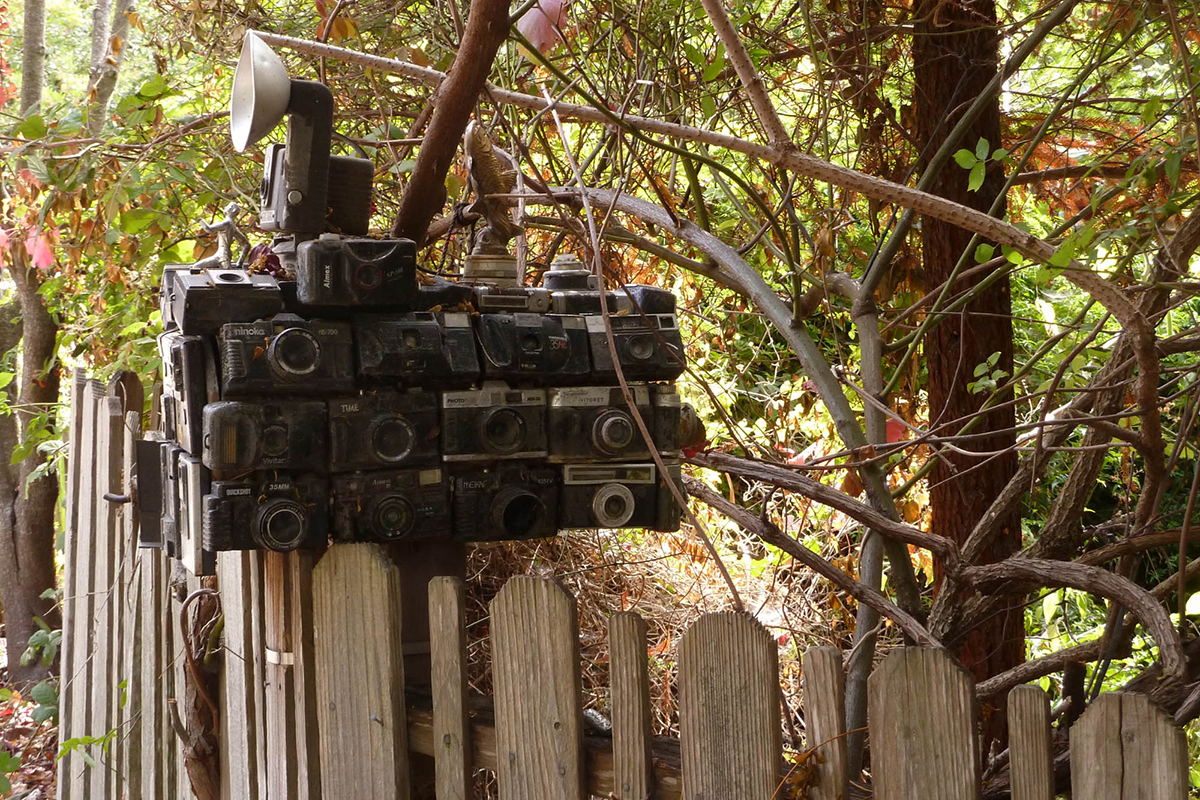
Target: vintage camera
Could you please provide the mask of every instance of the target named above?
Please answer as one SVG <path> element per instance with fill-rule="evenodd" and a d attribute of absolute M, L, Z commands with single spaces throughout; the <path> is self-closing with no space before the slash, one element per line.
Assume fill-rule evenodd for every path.
<path fill-rule="evenodd" d="M 439 445 L 440 420 L 437 394 L 417 391 L 404 393 L 381 391 L 354 398 L 328 400 L 330 439 L 330 471 L 336 472 L 397 467 L 437 462 L 440 454 Z"/>
<path fill-rule="evenodd" d="M 221 326 L 219 337 L 223 397 L 233 397 L 254 394 L 302 393 L 328 393 L 351 390 L 354 386 L 352 337 L 350 323 L 344 321 L 306 320 L 294 314 L 280 314 L 270 319 L 249 323 L 234 323 Z"/>
<path fill-rule="evenodd" d="M 179 500 L 177 521 L 179 536 L 178 558 L 185 568 L 197 576 L 215 574 L 215 553 L 204 546 L 203 523 L 203 502 L 210 489 L 211 477 L 209 471 L 196 456 L 181 452 L 178 456 L 178 478 Z"/>
<path fill-rule="evenodd" d="M 176 330 L 158 336 L 158 345 L 163 367 L 163 390 L 162 401 L 164 430 L 188 452 L 196 453 L 200 452 L 202 433 L 202 411 L 206 402 L 216 397 L 217 389 L 216 371 L 210 341 L 207 337 L 184 335 Z"/>
<path fill-rule="evenodd" d="M 655 384 L 649 386 L 651 399 L 653 423 L 652 428 L 653 436 L 658 452 L 666 454 L 677 454 L 684 448 L 697 448 L 703 446 L 706 436 L 703 424 L 690 404 L 682 402 L 673 384 Z"/>
<path fill-rule="evenodd" d="M 309 471 L 324 474 L 328 461 L 328 413 L 324 401 L 289 400 L 225 401 L 208 404 L 203 410 L 203 463 L 210 469 L 224 473 L 269 468 Z"/>
<path fill-rule="evenodd" d="M 476 318 L 476 331 L 482 355 L 483 378 L 513 381 L 535 381 L 542 383 L 554 380 L 574 382 L 587 376 L 590 370 L 586 324 L 581 316 L 556 316 L 528 313 L 482 314 Z"/>
<path fill-rule="evenodd" d="M 547 417 L 549 450 L 551 462 L 649 458 L 649 449 L 634 420 L 620 387 L 589 387 L 551 388 L 547 394 Z M 650 389 L 644 385 L 630 386 L 635 406 L 654 436 L 655 418 L 652 413 Z"/>
<path fill-rule="evenodd" d="M 333 496 L 334 534 L 338 540 L 388 543 L 417 539 L 446 538 L 450 535 L 450 510 L 448 486 L 439 467 L 398 471 L 362 472 L 333 477 Z"/>
<path fill-rule="evenodd" d="M 471 286 L 473 293 L 472 302 L 476 309 L 483 313 L 511 312 L 516 313 L 525 312 L 543 314 L 551 310 L 550 292 L 543 288 L 520 286 L 496 286 L 484 284 L 476 284 Z"/>
<path fill-rule="evenodd" d="M 506 462 L 488 467 L 458 471 L 452 474 L 453 518 L 453 535 L 456 540 L 468 542 L 552 537 L 558 532 L 559 476 L 554 468 L 527 463 Z"/>
<path fill-rule="evenodd" d="M 233 550 L 266 549 L 284 553 L 303 547 L 319 547 L 327 544 L 329 519 L 328 496 L 328 482 L 323 478 L 266 472 L 244 481 L 213 481 L 210 492 L 203 500 L 203 541 L 205 549 L 215 552 Z"/>
<path fill-rule="evenodd" d="M 444 392 L 442 396 L 442 420 L 443 457 L 446 462 L 546 457 L 547 453 L 546 419 L 546 392 L 542 389 L 511 389 L 505 385 L 485 385 L 481 389 Z"/>
<path fill-rule="evenodd" d="M 136 498 L 138 517 L 138 547 L 161 549 L 164 545 L 162 535 L 163 486 L 162 457 L 162 442 L 157 431 L 148 431 L 146 437 L 135 442 Z"/>
<path fill-rule="evenodd" d="M 360 374 L 366 380 L 392 383 L 398 381 L 413 385 L 465 386 L 479 379 L 480 367 L 469 315 L 463 312 L 411 312 L 394 315 L 361 315 L 354 319 L 355 344 Z"/>
<path fill-rule="evenodd" d="M 181 492 L 179 474 L 179 458 L 184 452 L 179 446 L 169 442 L 162 442 L 160 457 L 160 483 L 161 489 L 160 526 L 164 551 L 169 557 L 178 558 L 181 552 L 180 539 L 180 500 Z"/>
<path fill-rule="evenodd" d="M 619 363 L 627 380 L 646 381 L 668 381 L 677 379 L 684 370 L 684 348 L 674 314 L 632 314 L 627 316 L 610 316 L 614 343 Z M 616 372 L 606 335 L 604 318 L 600 316 L 586 316 L 586 322 L 589 335 L 594 379 L 609 382 L 616 382 Z"/>
<path fill-rule="evenodd" d="M 561 528 L 647 528 L 666 531 L 677 530 L 679 525 L 677 506 L 666 487 L 660 485 L 655 464 L 566 464 L 562 466 L 562 493 L 559 520 Z"/>
<path fill-rule="evenodd" d="M 413 307 L 418 295 L 416 275 L 416 247 L 413 241 L 406 239 L 377 239 L 340 236 L 336 234 L 322 234 L 319 238 L 302 242 L 296 246 L 296 272 L 297 300 L 300 304 L 314 306 L 385 307 L 399 310 Z"/>
<path fill-rule="evenodd" d="M 214 335 L 225 323 L 251 321 L 274 315 L 283 310 L 283 297 L 276 278 L 263 274 L 251 274 L 241 269 L 202 269 L 189 265 L 167 265 L 164 269 L 160 292 L 160 308 L 164 330 L 177 329 L 185 335 Z"/>

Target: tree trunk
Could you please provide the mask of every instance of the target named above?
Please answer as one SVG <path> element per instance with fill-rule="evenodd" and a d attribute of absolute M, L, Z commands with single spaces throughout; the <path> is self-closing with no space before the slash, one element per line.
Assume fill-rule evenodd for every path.
<path fill-rule="evenodd" d="M 925 158 L 934 153 L 962 111 L 980 94 L 999 68 L 995 6 L 992 0 L 919 0 L 914 10 L 914 107 L 918 141 L 923 144 Z M 974 298 L 960 316 L 950 317 L 934 328 L 925 342 L 931 427 L 944 436 L 957 433 L 965 419 L 977 413 L 990 392 L 972 393 L 967 385 L 975 380 L 974 367 L 1000 352 L 994 368 L 1013 373 L 1013 334 L 1009 282 L 1005 278 Z M 966 456 L 944 450 L 931 477 L 932 530 L 961 544 L 1017 468 L 1017 453 L 1013 449 L 1000 457 Z M 978 681 L 1015 666 L 1024 660 L 1024 631 L 1021 598 L 1013 598 L 1006 613 L 985 621 L 945 643 L 953 649 Z M 920 225 L 926 286 L 938 286 L 947 280 L 971 238 L 969 231 L 926 216 Z M 998 195 L 1004 179 L 1000 164 L 989 163 L 982 188 L 968 192 L 968 172 L 952 163 L 942 170 L 931 192 L 986 212 Z M 988 413 L 974 433 L 991 431 L 995 434 L 959 444 L 965 449 L 983 452 L 1013 448 L 1015 415 L 1012 407 Z M 1000 146 L 1000 114 L 998 100 L 980 116 L 962 146 L 973 151 L 979 138 L 987 139 L 991 150 Z M 984 754 L 994 742 L 1005 742 L 1007 726 L 1003 706 L 983 709 Z M 1018 550 L 1021 543 L 1019 515 L 1014 514 L 985 561 L 999 560 Z M 963 292 L 986 276 L 955 283 L 954 292 Z"/>
<path fill-rule="evenodd" d="M 88 116 L 88 129 L 94 137 L 103 129 L 106 119 L 108 105 L 116 86 L 120 67 L 126 49 L 130 25 L 128 15 L 133 9 L 133 0 L 116 0 L 112 13 L 111 26 L 105 26 L 107 35 L 99 39 L 93 31 L 93 47 L 97 47 L 98 42 L 104 46 L 99 49 L 99 55 L 93 50 L 93 62 L 89 71 Z M 97 4 L 96 14 L 100 13 L 103 2 Z M 94 20 L 94 24 L 100 24 L 99 20 Z"/>

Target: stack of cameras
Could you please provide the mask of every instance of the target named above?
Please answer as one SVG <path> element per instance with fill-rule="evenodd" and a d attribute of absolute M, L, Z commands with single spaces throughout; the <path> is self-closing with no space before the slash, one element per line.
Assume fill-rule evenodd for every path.
<path fill-rule="evenodd" d="M 653 447 L 677 482 L 681 449 L 703 439 L 702 429 L 672 383 L 684 370 L 684 353 L 671 292 L 637 284 L 606 292 L 574 256 L 558 257 L 539 288 L 475 286 L 440 280 L 418 284 L 412 241 L 325 234 L 298 243 L 284 236 L 272 247 L 287 280 L 245 270 L 176 265 L 166 267 L 159 294 L 164 328 L 158 342 L 163 365 L 162 430 L 138 445 L 142 546 L 163 547 L 196 574 L 210 574 L 219 551 L 254 549 L 286 551 L 341 541 L 390 543 L 428 538 L 472 542 L 550 537 L 561 529 L 634 527 L 677 531 L 681 511 L 649 448 Z M 630 399 L 650 433 L 649 443 L 633 417 Z M 601 303 L 607 304 L 613 342 L 607 336 Z M 629 398 L 617 383 L 618 363 L 628 384 Z"/>

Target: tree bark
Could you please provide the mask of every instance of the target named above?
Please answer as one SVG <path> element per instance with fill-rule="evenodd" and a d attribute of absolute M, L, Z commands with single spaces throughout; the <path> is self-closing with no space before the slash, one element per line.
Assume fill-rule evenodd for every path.
<path fill-rule="evenodd" d="M 116 0 L 112 15 L 111 25 L 106 28 L 108 35 L 102 38 L 104 47 L 100 52 L 98 61 L 94 61 L 89 72 L 88 119 L 88 128 L 94 137 L 103 129 L 109 103 L 116 86 L 120 68 L 128 42 L 130 24 L 128 13 L 133 11 L 133 0 Z M 93 51 L 94 59 L 97 52 Z"/>
<path fill-rule="evenodd" d="M 961 113 L 995 76 L 999 63 L 995 7 L 992 0 L 919 0 L 914 9 L 914 102 L 917 137 L 926 155 L 935 151 Z M 1013 374 L 1013 335 L 1009 284 L 1006 278 L 974 298 L 959 318 L 935 327 L 926 342 L 930 427 L 947 436 L 958 432 L 963 420 L 977 414 L 990 392 L 972 393 L 967 385 L 976 380 L 973 369 L 998 351 L 999 357 L 993 368 Z M 1017 469 L 1017 453 L 1012 451 L 985 462 L 985 458 L 944 451 L 932 474 L 930 496 L 934 532 L 961 545 Z M 979 682 L 1013 667 L 1024 659 L 1024 629 L 1020 597 L 1010 599 L 1004 612 L 946 641 Z M 938 286 L 949 279 L 972 235 L 960 227 L 927 216 L 922 220 L 921 239 L 927 286 Z M 969 192 L 967 171 L 952 165 L 940 171 L 930 192 L 986 213 L 1004 183 L 1001 165 L 989 161 L 982 188 Z M 995 432 L 963 446 L 978 451 L 1000 451 L 1015 445 L 1013 408 L 988 412 L 974 432 Z M 992 150 L 1000 146 L 1000 116 L 998 99 L 977 120 L 962 145 L 972 151 L 979 138 L 987 139 Z M 1013 513 L 1004 523 L 1004 531 L 980 562 L 999 561 L 1021 548 L 1019 513 Z M 1007 723 L 1001 701 L 984 712 L 984 753 L 993 742 L 1006 742 Z M 968 290 L 985 275 L 954 283 L 952 293 Z"/>

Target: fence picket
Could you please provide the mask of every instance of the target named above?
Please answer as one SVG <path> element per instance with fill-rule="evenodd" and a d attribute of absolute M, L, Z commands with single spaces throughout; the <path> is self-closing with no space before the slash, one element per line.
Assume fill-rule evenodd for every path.
<path fill-rule="evenodd" d="M 331 798 L 378 797 L 408 798 L 407 752 L 407 725 L 403 692 L 404 674 L 400 632 L 400 581 L 398 568 L 388 560 L 377 544 L 353 544 L 331 547 L 312 572 L 315 673 L 319 703 L 321 777 L 324 795 Z"/>
<path fill-rule="evenodd" d="M 139 575 L 142 615 L 140 619 L 141 670 L 140 699 L 141 721 L 143 734 L 140 742 L 141 796 L 149 799 L 163 796 L 164 723 L 165 719 L 164 656 L 164 601 L 166 594 L 164 577 L 165 557 L 161 551 L 152 549 L 141 551 Z"/>
<path fill-rule="evenodd" d="M 575 599 L 555 581 L 519 575 L 509 580 L 490 604 L 496 723 L 497 775 L 501 800 L 529 800 L 552 797 L 558 800 L 582 800 L 586 797 L 582 737 L 581 676 Z"/>
<path fill-rule="evenodd" d="M 1078 800 L 1185 800 L 1188 791 L 1187 745 L 1183 731 L 1153 705 L 1145 695 L 1115 692 L 1100 695 L 1070 730 L 1073 799 Z"/>
<path fill-rule="evenodd" d="M 849 776 L 846 739 L 843 735 L 845 726 L 845 686 L 841 652 L 834 647 L 812 647 L 805 652 L 802 659 L 803 691 L 809 758 L 815 758 L 815 785 L 810 790 L 811 800 L 838 800 L 847 796 Z"/>
<path fill-rule="evenodd" d="M 436 753 L 435 760 L 436 793 L 438 800 L 469 800 L 473 795 L 472 755 L 467 702 L 465 607 L 465 590 L 462 581 L 453 577 L 434 577 L 428 584 L 428 598 L 433 704 L 433 740 Z"/>
<path fill-rule="evenodd" d="M 871 749 L 874 796 L 878 800 L 967 800 L 980 797 L 974 687 L 972 677 L 940 650 L 910 647 L 890 653 L 869 678 L 869 731 L 871 744 L 882 744 Z"/>
<path fill-rule="evenodd" d="M 1050 704 L 1046 693 L 1037 686 L 1016 686 L 1008 695 L 1008 717 L 1010 752 L 1010 783 L 1013 800 L 1054 800 L 1054 781 L 1051 754 Z"/>
<path fill-rule="evenodd" d="M 221 698 L 222 706 L 220 740 L 221 791 L 223 797 L 241 800 L 258 800 L 259 794 L 255 758 L 257 751 L 254 700 L 254 659 L 252 651 L 251 616 L 250 553 L 242 551 L 220 552 L 217 557 L 217 571 L 224 625 L 223 634 L 223 668 L 221 676 Z"/>
<path fill-rule="evenodd" d="M 648 669 L 647 630 L 646 622 L 636 612 L 619 612 L 612 615 L 609 622 L 610 680 L 613 731 L 614 795 L 620 800 L 647 800 L 652 796 L 654 785 L 650 748 L 651 738 L 651 711 Z"/>
<path fill-rule="evenodd" d="M 679 648 L 680 728 L 684 797 L 766 799 L 776 796 L 782 759 L 777 648 L 769 633 L 748 614 L 733 612 L 702 615 L 684 634 Z"/>
<path fill-rule="evenodd" d="M 127 683 L 119 698 L 119 722 L 122 732 L 120 743 L 120 772 L 114 776 L 119 782 L 117 796 L 129 800 L 141 800 L 141 729 L 142 669 L 143 648 L 140 634 L 142 605 L 136 536 L 139 522 L 136 505 L 131 502 L 120 507 L 122 524 L 118 536 L 121 543 L 119 609 L 121 625 L 117 638 L 120 666 L 118 673 Z M 132 492 L 135 463 L 135 444 L 141 433 L 141 407 L 134 410 L 126 408 L 124 420 L 124 450 L 121 493 L 128 497 Z"/>

